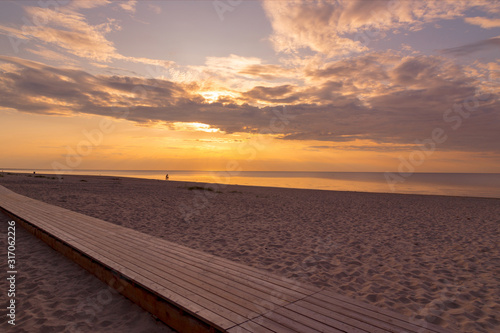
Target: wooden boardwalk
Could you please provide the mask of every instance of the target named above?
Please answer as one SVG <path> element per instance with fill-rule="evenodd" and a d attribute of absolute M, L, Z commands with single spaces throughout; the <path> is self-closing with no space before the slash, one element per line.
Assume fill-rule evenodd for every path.
<path fill-rule="evenodd" d="M 278 332 L 450 332 L 442 328 L 424 322 L 416 323 L 397 313 L 378 308 L 343 296 L 254 268 L 211 255 L 88 216 L 22 196 L 0 186 L 0 208 L 38 237 L 79 264 L 105 282 L 179 332 Z"/>

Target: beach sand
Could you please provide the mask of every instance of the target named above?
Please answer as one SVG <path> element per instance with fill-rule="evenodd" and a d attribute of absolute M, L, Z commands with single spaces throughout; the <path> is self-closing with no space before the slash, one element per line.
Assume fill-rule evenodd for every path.
<path fill-rule="evenodd" d="M 15 299 L 16 303 L 16 325 L 12 326 L 7 323 L 7 319 L 3 309 L 0 324 L 4 332 L 28 333 L 39 332 L 66 332 L 70 333 L 85 332 L 174 332 L 161 322 L 156 320 L 147 312 L 122 296 L 82 268 L 29 233 L 18 225 L 16 231 L 16 248 L 15 252 L 17 260 L 16 291 Z M 7 231 L 6 222 L 10 220 L 7 216 L 0 212 L 0 219 L 2 226 L 0 233 L 0 252 L 3 259 L 7 257 Z M 7 280 L 2 278 L 0 284 L 0 289 L 4 294 L 8 289 Z M 6 261 L 2 260 L 1 270 L 6 274 Z"/>
<path fill-rule="evenodd" d="M 209 185 L 214 191 L 196 189 L 204 184 L 125 178 L 86 176 L 64 176 L 62 183 L 48 174 L 46 178 L 23 174 L 5 174 L 0 179 L 0 184 L 20 194 L 95 217 L 193 248 L 305 282 L 385 308 L 396 311 L 415 319 L 422 319 L 461 332 L 500 332 L 500 199 L 345 192 L 238 186 Z M 93 280 L 84 274 L 78 284 L 73 279 L 65 280 L 60 284 L 78 286 L 87 290 L 70 296 L 59 295 L 51 302 L 58 302 L 62 311 L 72 305 L 62 306 L 69 299 L 80 303 L 86 295 L 107 287 L 87 287 Z M 118 304 L 113 312 L 116 321 L 108 325 L 123 325 L 126 308 Z M 30 272 L 50 264 L 32 254 L 29 258 Z M 45 312 L 50 302 L 29 302 L 29 312 Z M 51 268 L 37 280 L 49 279 L 55 268 Z M 30 297 L 42 297 L 37 289 L 30 288 Z M 31 240 L 25 247 L 35 246 L 37 240 Z M 64 316 L 57 316 L 61 323 Z"/>

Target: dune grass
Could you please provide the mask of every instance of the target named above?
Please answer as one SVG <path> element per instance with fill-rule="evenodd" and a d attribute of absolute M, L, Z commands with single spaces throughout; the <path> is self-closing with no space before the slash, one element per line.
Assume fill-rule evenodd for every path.
<path fill-rule="evenodd" d="M 215 190 L 209 187 L 196 186 L 192 186 L 187 188 L 189 189 L 187 190 L 200 190 L 213 192 Z"/>
<path fill-rule="evenodd" d="M 214 189 L 210 187 L 196 186 L 185 187 L 190 191 L 195 190 L 206 191 L 218 193 L 223 193 L 222 191 L 218 190 L 214 190 Z"/>

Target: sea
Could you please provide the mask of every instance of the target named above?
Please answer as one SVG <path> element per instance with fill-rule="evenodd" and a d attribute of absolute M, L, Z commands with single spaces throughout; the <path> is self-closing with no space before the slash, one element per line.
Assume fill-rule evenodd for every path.
<path fill-rule="evenodd" d="M 160 170 L 74 170 L 65 172 L 65 174 L 128 177 L 165 180 L 165 175 L 169 174 L 169 181 L 179 181 L 208 184 L 226 184 L 324 190 L 387 193 L 437 195 L 500 198 L 500 173 L 419 173 L 407 174 L 376 172 L 344 172 L 270 171 L 242 171 L 238 172 L 212 171 Z M 54 170 L 44 169 L 35 170 L 19 169 L 4 169 L 3 172 L 12 172 L 31 173 L 35 171 L 39 174 L 58 174 Z"/>

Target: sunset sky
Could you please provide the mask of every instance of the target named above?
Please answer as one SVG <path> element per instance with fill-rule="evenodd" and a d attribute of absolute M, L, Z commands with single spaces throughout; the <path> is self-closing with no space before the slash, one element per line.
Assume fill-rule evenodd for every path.
<path fill-rule="evenodd" d="M 355 0 L 289 1 L 96 1 L 0 1 L 0 168 L 26 168 L 190 170 L 224 170 L 235 163 L 244 170 L 331 171 L 397 171 L 403 160 L 414 165 L 416 172 L 500 172 L 500 1 L 359 1 Z"/>

